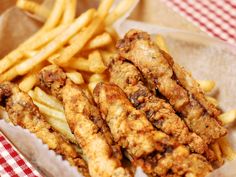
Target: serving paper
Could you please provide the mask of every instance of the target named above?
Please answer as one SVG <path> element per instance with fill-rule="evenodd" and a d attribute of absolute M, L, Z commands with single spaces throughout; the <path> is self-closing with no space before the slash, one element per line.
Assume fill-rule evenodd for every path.
<path fill-rule="evenodd" d="M 175 61 L 179 63 L 187 69 L 191 71 L 194 77 L 198 79 L 208 79 L 216 81 L 217 87 L 212 94 L 216 96 L 220 103 L 221 108 L 226 111 L 236 108 L 236 89 L 235 91 L 236 81 L 236 55 L 235 48 L 232 46 L 212 38 L 202 35 L 179 30 L 171 29 L 129 20 L 123 19 L 129 16 L 130 11 L 120 20 L 114 26 L 122 37 L 129 29 L 134 28 L 144 30 L 153 35 L 158 33 L 162 34 L 166 38 L 171 55 L 173 56 Z M 23 130 L 20 126 L 13 126 L 1 120 L 0 123 L 0 129 L 35 167 L 43 174 L 46 176 L 56 176 L 65 177 L 69 176 L 76 177 L 82 176 L 77 172 L 76 168 L 70 166 L 68 162 L 62 160 L 61 156 L 56 155 L 53 151 L 49 151 L 47 145 L 43 145 L 41 140 L 38 139 L 27 130 Z M 17 27 L 13 28 L 12 26 L 6 30 L 7 26 L 10 22 L 2 20 L 7 11 L 4 12 L 0 18 L 0 47 L 0 56 L 4 56 L 9 51 L 16 47 L 20 42 L 24 40 L 39 28 L 40 24 L 20 10 L 13 7 L 10 12 L 8 11 L 10 19 Z M 210 174 L 210 176 L 219 176 L 230 177 L 236 176 L 236 171 L 235 169 L 236 161 L 226 162 L 224 166 Z M 231 125 L 229 134 L 230 140 L 236 150 L 236 133 L 234 125 Z M 142 177 L 146 176 L 139 167 L 135 175 L 138 177 Z M 80 12 L 88 8 L 88 4 L 85 4 L 80 1 L 81 6 L 79 6 Z M 16 17 L 13 20 L 12 13 L 17 14 L 20 18 Z M 10 45 L 3 45 L 7 42 Z M 21 21 L 18 19 L 24 19 Z"/>

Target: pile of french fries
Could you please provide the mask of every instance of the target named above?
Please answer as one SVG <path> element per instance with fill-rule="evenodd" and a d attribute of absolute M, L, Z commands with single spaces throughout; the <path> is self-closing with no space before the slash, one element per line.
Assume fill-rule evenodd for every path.
<path fill-rule="evenodd" d="M 52 127 L 59 132 L 71 142 L 76 143 L 75 138 L 67 124 L 62 104 L 55 98 L 49 95 L 36 86 L 37 82 L 37 75 L 40 70 L 47 65 L 54 64 L 63 68 L 66 73 L 67 77 L 77 84 L 82 84 L 86 86 L 87 91 L 91 93 L 98 82 L 108 80 L 105 72 L 111 56 L 115 55 L 115 43 L 120 38 L 112 26 L 113 23 L 128 11 L 134 2 L 134 0 L 121 0 L 117 6 L 110 10 L 114 0 L 102 0 L 97 9 L 89 9 L 76 18 L 76 8 L 77 0 L 55 0 L 52 10 L 33 1 L 27 0 L 17 0 L 17 6 L 22 9 L 38 16 L 44 23 L 41 29 L 9 54 L 0 60 L 0 83 L 6 81 L 12 81 L 18 83 L 21 90 L 28 93 Z M 212 145 L 211 147 L 215 152 L 219 161 L 223 161 L 224 156 L 230 160 L 235 159 L 235 154 L 225 136 Z M 219 116 L 219 118 L 226 126 L 236 120 L 236 110 L 232 110 Z M 212 91 L 215 86 L 215 81 L 203 80 L 198 82 L 203 91 L 207 93 Z M 156 41 L 162 50 L 168 52 L 168 48 L 162 36 L 157 34 Z M 208 95 L 207 99 L 216 106 L 219 102 L 214 98 Z"/>

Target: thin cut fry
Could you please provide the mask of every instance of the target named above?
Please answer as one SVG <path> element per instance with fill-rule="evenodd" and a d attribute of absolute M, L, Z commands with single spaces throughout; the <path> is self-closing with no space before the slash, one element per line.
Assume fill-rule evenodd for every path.
<path fill-rule="evenodd" d="M 38 87 L 37 86 L 34 90 L 34 93 L 36 97 L 34 98 L 38 98 L 36 100 L 45 105 L 47 105 L 47 106 L 62 112 L 64 112 L 64 110 L 62 104 L 55 98 L 49 95 L 42 90 Z"/>
<path fill-rule="evenodd" d="M 212 91 L 215 86 L 215 82 L 211 80 L 198 80 L 197 82 L 199 83 L 200 87 L 204 92 L 208 92 Z"/>
<path fill-rule="evenodd" d="M 13 67 L 4 73 L 0 75 L 0 83 L 2 83 L 4 81 L 10 81 L 15 78 L 18 74 L 15 67 Z"/>
<path fill-rule="evenodd" d="M 88 50 L 98 48 L 103 47 L 111 43 L 112 43 L 112 39 L 110 35 L 108 33 L 104 32 L 103 34 L 99 35 L 94 38 L 85 46 L 85 51 L 86 49 Z"/>
<path fill-rule="evenodd" d="M 91 75 L 91 77 L 89 78 L 89 82 L 101 82 L 105 80 L 105 75 L 103 74 L 95 74 Z"/>
<path fill-rule="evenodd" d="M 90 66 L 89 60 L 82 57 L 78 57 L 80 58 L 71 58 L 73 59 L 69 62 L 69 66 L 68 64 L 67 67 L 82 71 L 89 71 L 89 64 Z"/>
<path fill-rule="evenodd" d="M 94 35 L 98 29 L 102 27 L 102 19 L 98 17 L 95 17 L 94 19 L 85 30 L 81 31 L 78 35 L 75 36 L 75 38 L 79 38 L 79 40 L 74 40 L 74 43 L 73 43 L 67 47 L 62 50 L 60 54 L 60 57 L 58 58 L 54 61 L 57 65 L 62 66 L 64 65 L 65 66 L 68 61 L 77 53 L 80 52 L 85 45 Z M 79 36 L 81 37 L 76 37 Z"/>
<path fill-rule="evenodd" d="M 28 74 L 30 75 L 26 75 L 26 77 L 24 77 L 22 81 L 19 83 L 19 87 L 22 91 L 27 92 L 33 88 L 37 82 L 37 75 L 35 74 Z"/>
<path fill-rule="evenodd" d="M 223 137 L 219 139 L 218 142 L 220 146 L 220 148 L 224 156 L 229 160 L 234 160 L 236 156 L 236 154 L 234 150 L 232 148 L 229 142 L 226 137 Z"/>
<path fill-rule="evenodd" d="M 98 50 L 94 50 L 96 51 L 91 52 L 89 56 L 89 60 L 88 58 L 90 64 L 89 69 L 89 71 L 96 73 L 101 73 L 106 70 L 106 67 L 103 62 L 102 59 L 100 52 Z"/>
<path fill-rule="evenodd" d="M 236 117 L 236 110 L 233 110 L 226 112 L 218 116 L 218 119 L 221 120 L 224 125 L 227 125 L 235 121 Z"/>
<path fill-rule="evenodd" d="M 168 48 L 164 39 L 161 35 L 157 35 L 156 38 L 156 42 L 160 49 L 168 53 L 169 53 Z"/>
<path fill-rule="evenodd" d="M 66 72 L 67 77 L 71 80 L 76 84 L 83 84 L 84 82 L 84 80 L 82 74 L 76 71 L 68 71 L 70 72 Z"/>
<path fill-rule="evenodd" d="M 206 99 L 215 106 L 218 106 L 218 101 L 214 98 L 210 96 L 206 96 Z"/>
<path fill-rule="evenodd" d="M 75 21 L 63 34 L 58 36 L 52 41 L 36 55 L 34 57 L 30 58 L 23 62 L 17 65 L 16 68 L 18 75 L 23 75 L 30 71 L 31 69 L 46 59 L 54 52 L 60 48 L 76 33 L 83 27 L 87 25 L 93 16 L 94 12 L 94 11 L 92 8 L 84 13 L 79 17 L 75 20 Z"/>
<path fill-rule="evenodd" d="M 24 10 L 28 11 L 37 15 L 40 17 L 45 20 L 46 19 L 47 19 L 50 13 L 50 11 L 45 7 L 37 3 L 32 1 L 22 0 L 18 0 L 16 6 Z"/>
<path fill-rule="evenodd" d="M 119 40 L 120 38 L 118 34 L 115 29 L 111 26 L 106 26 L 105 29 L 105 31 L 109 33 L 113 39 L 114 41 L 115 42 Z"/>
<path fill-rule="evenodd" d="M 212 143 L 211 148 L 214 152 L 219 163 L 222 164 L 223 164 L 224 161 L 222 157 L 222 153 L 220 149 L 219 143 L 217 142 L 213 144 Z"/>
<path fill-rule="evenodd" d="M 44 26 L 40 29 L 45 30 L 51 29 L 57 25 L 58 25 L 59 22 L 62 16 L 64 8 L 65 0 L 56 0 L 54 4 L 54 6 L 47 20 L 44 25 Z"/>
<path fill-rule="evenodd" d="M 106 25 L 108 26 L 113 24 L 116 20 L 122 16 L 130 9 L 133 4 L 134 4 L 135 0 L 123 0 L 119 2 L 119 3 L 111 13 L 107 16 L 106 21 Z"/>
<path fill-rule="evenodd" d="M 65 11 L 63 15 L 62 24 L 68 24 L 72 23 L 75 18 L 76 14 L 76 6 L 77 0 L 67 0 L 65 3 Z"/>
<path fill-rule="evenodd" d="M 102 1 L 99 6 L 97 12 L 98 10 L 98 13 L 101 18 L 105 18 L 107 15 L 114 1 L 115 0 L 102 0 Z"/>

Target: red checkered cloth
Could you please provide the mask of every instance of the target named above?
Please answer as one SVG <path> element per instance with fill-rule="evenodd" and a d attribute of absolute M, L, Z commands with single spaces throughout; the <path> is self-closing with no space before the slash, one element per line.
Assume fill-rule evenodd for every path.
<path fill-rule="evenodd" d="M 174 10 L 176 11 L 197 25 L 204 31 L 213 36 L 217 37 L 226 41 L 232 44 L 236 44 L 236 1 L 234 0 L 162 0 L 169 6 Z"/>
<path fill-rule="evenodd" d="M 23 156 L 19 154 L 15 148 L 14 147 L 4 136 L 0 131 L 0 176 L 3 177 L 42 177 L 32 166 L 29 162 L 27 162 Z"/>

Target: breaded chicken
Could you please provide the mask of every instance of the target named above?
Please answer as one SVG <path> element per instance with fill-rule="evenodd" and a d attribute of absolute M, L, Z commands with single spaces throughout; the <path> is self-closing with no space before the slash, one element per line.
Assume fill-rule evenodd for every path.
<path fill-rule="evenodd" d="M 19 90 L 17 86 L 9 82 L 4 83 L 0 84 L 0 102 L 5 108 L 8 114 L 9 118 L 14 125 L 18 125 L 29 130 L 30 132 L 35 134 L 39 138 L 46 144 L 48 145 L 49 149 L 53 150 L 57 153 L 61 155 L 65 159 L 69 161 L 71 165 L 78 167 L 78 170 L 85 176 L 90 176 L 88 172 L 88 168 L 86 162 L 82 158 L 73 145 L 65 140 L 63 138 L 60 134 L 53 130 L 51 126 L 46 122 L 44 117 L 40 113 L 38 108 L 33 103 L 30 97 L 25 93 Z"/>
<path fill-rule="evenodd" d="M 188 148 L 179 145 L 171 138 L 166 134 L 155 129 L 147 119 L 142 111 L 135 109 L 129 101 L 124 92 L 116 85 L 108 83 L 98 83 L 94 90 L 94 95 L 95 101 L 99 107 L 103 118 L 107 123 L 116 142 L 125 149 L 132 159 L 134 163 L 141 166 L 148 175 L 155 176 L 168 176 L 172 175 L 177 176 L 183 176 L 191 173 L 196 176 L 204 176 L 213 169 L 203 156 L 195 154 L 189 154 Z"/>
<path fill-rule="evenodd" d="M 87 160 L 90 174 L 92 176 L 114 177 L 117 176 L 130 176 L 127 170 L 122 167 L 121 161 L 122 155 L 119 146 L 115 144 L 107 126 L 101 118 L 99 112 L 95 106 L 91 102 L 81 88 L 73 83 L 68 79 L 66 79 L 65 73 L 61 69 L 56 66 L 52 65 L 43 69 L 40 73 L 40 87 L 52 93 L 62 101 L 65 110 L 65 114 L 66 118 L 71 130 L 74 134 Z"/>
<path fill-rule="evenodd" d="M 149 86 L 153 91 L 157 90 L 167 99 L 177 112 L 179 112 L 183 117 L 190 130 L 194 132 L 198 135 L 208 144 L 223 136 L 227 133 L 227 130 L 222 126 L 220 121 L 215 116 L 219 114 L 219 110 L 216 108 L 206 100 L 204 95 L 197 86 L 196 82 L 181 68 L 176 64 L 168 54 L 158 48 L 158 47 L 155 43 L 151 41 L 150 37 L 147 33 L 140 31 L 135 30 L 131 30 L 125 35 L 124 39 L 120 41 L 117 45 L 119 52 L 121 57 L 130 61 L 141 71 Z"/>
<path fill-rule="evenodd" d="M 157 97 L 152 93 L 149 90 L 145 85 L 141 74 L 135 66 L 130 63 L 116 59 L 110 66 L 109 70 L 110 72 L 110 81 L 116 84 L 125 92 L 133 106 L 138 109 L 143 111 L 150 122 L 158 129 L 173 137 L 181 144 L 189 145 L 190 149 L 195 152 L 202 154 L 208 150 L 207 146 L 204 142 L 201 137 L 200 137 L 194 133 L 189 132 L 188 128 L 183 120 L 175 114 L 175 112 L 172 108 L 166 101 L 162 99 Z"/>

